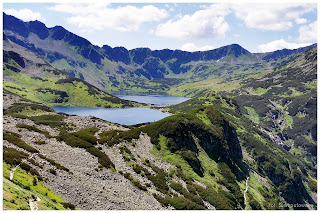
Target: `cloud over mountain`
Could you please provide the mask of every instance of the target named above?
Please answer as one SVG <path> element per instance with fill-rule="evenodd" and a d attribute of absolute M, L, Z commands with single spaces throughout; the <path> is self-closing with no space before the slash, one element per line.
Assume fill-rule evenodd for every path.
<path fill-rule="evenodd" d="M 112 8 L 108 7 L 108 3 L 101 2 L 99 3 L 71 4 L 58 4 L 50 8 L 52 10 L 65 13 L 71 14 L 71 16 L 67 18 L 68 23 L 75 25 L 81 29 L 87 31 L 110 29 L 127 32 L 130 31 L 138 31 L 143 23 L 150 22 L 157 22 L 167 17 L 168 15 L 167 11 L 163 9 L 160 9 L 154 6 L 150 5 L 139 7 L 129 5 L 122 7 Z"/>
<path fill-rule="evenodd" d="M 299 29 L 300 36 L 299 37 L 299 41 L 303 42 L 307 41 L 316 42 L 317 40 L 317 21 L 314 22 L 308 25 L 302 26 Z"/>
<path fill-rule="evenodd" d="M 276 40 L 265 44 L 259 45 L 259 50 L 262 52 L 270 52 L 283 49 L 294 49 L 311 45 L 311 43 L 290 43 L 282 39 L 278 40 Z"/>
<path fill-rule="evenodd" d="M 161 37 L 180 39 L 208 38 L 212 37 L 214 38 L 216 37 L 221 38 L 225 37 L 226 32 L 230 29 L 229 25 L 226 21 L 224 17 L 231 12 L 225 5 L 215 4 L 209 7 L 202 10 L 197 10 L 194 14 L 190 15 L 185 15 L 176 21 L 172 19 L 164 23 L 158 25 L 155 32 L 156 36 Z"/>
<path fill-rule="evenodd" d="M 45 20 L 39 12 L 33 12 L 32 10 L 28 9 L 24 8 L 26 9 L 14 10 L 16 9 L 10 9 L 4 10 L 5 13 L 9 15 L 11 15 L 23 20 L 24 21 L 33 21 L 38 20 L 44 22 Z"/>

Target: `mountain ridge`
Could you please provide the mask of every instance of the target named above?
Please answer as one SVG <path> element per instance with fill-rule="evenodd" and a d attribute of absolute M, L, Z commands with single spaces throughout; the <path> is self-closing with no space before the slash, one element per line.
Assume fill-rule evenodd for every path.
<path fill-rule="evenodd" d="M 130 85 L 138 79 L 144 81 L 150 81 L 160 79 L 174 79 L 178 82 L 182 79 L 190 79 L 190 77 L 196 81 L 210 77 L 212 72 L 216 73 L 216 78 L 223 74 L 222 71 L 227 69 L 232 70 L 235 65 L 246 65 L 243 69 L 239 68 L 239 74 L 244 73 L 253 66 L 260 67 L 268 67 L 267 62 L 279 56 L 286 56 L 289 54 L 294 54 L 300 51 L 286 51 L 286 53 L 280 52 L 273 55 L 269 53 L 263 56 L 252 53 L 237 44 L 232 44 L 215 49 L 206 51 L 190 52 L 179 50 L 172 50 L 168 49 L 158 50 L 152 50 L 148 48 L 137 48 L 129 50 L 124 47 L 111 47 L 107 45 L 100 47 L 94 45 L 86 39 L 72 33 L 60 26 L 48 28 L 42 23 L 38 21 L 24 22 L 14 17 L 3 13 L 4 21 L 4 32 L 7 38 L 18 44 L 36 52 L 46 59 L 55 66 L 68 72 L 71 76 L 80 78 L 90 83 L 103 90 L 117 90 L 120 88 L 123 90 L 145 90 L 143 84 L 134 88 Z M 201 70 L 201 75 L 198 74 L 197 70 Z M 161 87 L 166 90 L 164 83 Z M 262 58 L 268 58 L 268 60 L 262 60 Z"/>

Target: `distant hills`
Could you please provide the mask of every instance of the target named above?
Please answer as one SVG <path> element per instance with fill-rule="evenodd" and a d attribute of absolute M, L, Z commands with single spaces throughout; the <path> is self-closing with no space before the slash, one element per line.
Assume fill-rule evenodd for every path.
<path fill-rule="evenodd" d="M 137 79 L 144 81 L 164 79 L 177 80 L 174 84 L 181 83 L 181 79 L 192 79 L 192 81 L 204 80 L 213 77 L 220 77 L 226 74 L 224 70 L 229 70 L 228 75 L 233 74 L 247 74 L 256 72 L 255 68 L 268 67 L 268 62 L 289 56 L 306 50 L 313 47 L 311 46 L 294 50 L 281 50 L 269 53 L 251 53 L 237 44 L 233 44 L 212 50 L 200 52 L 189 52 L 178 50 L 172 50 L 166 49 L 153 51 L 148 48 L 139 48 L 128 50 L 123 47 L 117 47 L 113 48 L 107 45 L 100 47 L 93 45 L 87 40 L 72 33 L 60 26 L 56 26 L 52 28 L 47 28 L 43 23 L 36 21 L 24 22 L 14 17 L 3 13 L 4 32 L 5 36 L 12 41 L 38 54 L 46 59 L 54 66 L 69 73 L 72 77 L 77 77 L 90 83 L 103 90 L 125 90 L 148 91 L 155 89 L 155 88 L 148 87 L 148 83 L 144 83 L 145 86 L 132 87 L 132 83 Z M 164 91 L 168 91 L 167 82 L 163 85 L 157 85 Z M 233 68 L 237 65 L 244 65 L 235 69 Z M 248 73 L 249 68 L 254 68 Z M 274 66 L 279 63 L 273 63 Z"/>

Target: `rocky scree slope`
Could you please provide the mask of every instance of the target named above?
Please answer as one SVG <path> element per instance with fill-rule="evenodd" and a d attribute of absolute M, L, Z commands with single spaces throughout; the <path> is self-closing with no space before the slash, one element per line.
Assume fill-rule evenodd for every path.
<path fill-rule="evenodd" d="M 11 168 L 19 164 L 19 169 L 33 176 L 37 184 L 44 184 L 60 196 L 67 202 L 74 208 L 103 210 L 110 209 L 162 209 L 161 205 L 150 195 L 141 191 L 135 187 L 125 178 L 113 169 L 107 169 L 115 166 L 114 165 L 96 142 L 97 138 L 92 134 L 113 130 L 125 130 L 123 127 L 112 124 L 90 117 L 67 116 L 61 114 L 57 114 L 51 109 L 45 106 L 28 101 L 10 93 L 5 92 L 4 99 L 4 157 L 4 162 L 10 166 Z M 27 195 L 33 192 L 33 188 L 32 183 L 25 183 L 17 182 L 15 175 L 12 182 L 18 186 L 21 185 L 28 191 Z M 48 198 L 47 193 L 43 192 L 42 197 Z M 26 158 L 23 165 L 17 163 Z M 33 155 L 32 160 L 28 159 L 27 156 Z M 13 197 L 18 196 L 13 191 Z M 31 116 L 27 116 L 32 112 Z M 14 153 L 22 153 L 19 155 Z M 56 200 L 52 202 L 60 202 Z M 9 178 L 5 176 L 4 179 Z"/>

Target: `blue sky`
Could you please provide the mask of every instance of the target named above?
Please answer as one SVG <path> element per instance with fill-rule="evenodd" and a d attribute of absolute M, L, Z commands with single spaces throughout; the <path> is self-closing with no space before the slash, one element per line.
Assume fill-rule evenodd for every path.
<path fill-rule="evenodd" d="M 294 3 L 276 4 L 260 4 L 223 4 L 193 3 L 133 3 L 129 4 L 121 3 L 100 3 L 84 3 L 80 4 L 68 3 L 3 3 L 3 9 L 5 13 L 15 16 L 25 21 L 39 20 L 45 23 L 48 28 L 59 25 L 74 33 L 87 39 L 93 44 L 101 46 L 105 44 L 113 47 L 118 46 L 123 46 L 129 49 L 140 47 L 148 47 L 152 49 L 180 49 L 188 51 L 208 50 L 231 44 L 236 43 L 252 52 L 266 52 L 286 48 L 292 49 L 311 44 L 317 42 L 317 4 Z"/>

